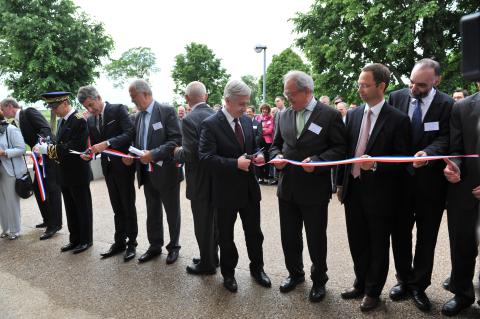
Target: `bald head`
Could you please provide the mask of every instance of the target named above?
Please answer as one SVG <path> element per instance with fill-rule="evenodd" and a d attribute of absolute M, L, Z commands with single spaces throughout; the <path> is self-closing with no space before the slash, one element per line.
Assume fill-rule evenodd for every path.
<path fill-rule="evenodd" d="M 185 91 L 185 97 L 188 104 L 191 107 L 199 103 L 206 102 L 208 97 L 205 85 L 201 82 L 197 81 L 193 81 L 188 84 Z"/>

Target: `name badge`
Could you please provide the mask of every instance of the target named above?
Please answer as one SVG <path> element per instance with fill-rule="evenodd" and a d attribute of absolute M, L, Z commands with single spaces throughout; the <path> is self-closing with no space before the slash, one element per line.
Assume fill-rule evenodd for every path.
<path fill-rule="evenodd" d="M 152 125 L 154 130 L 156 131 L 157 130 L 163 128 L 163 126 L 161 122 L 156 122 L 158 123 L 155 123 Z"/>
<path fill-rule="evenodd" d="M 257 127 L 258 126 L 253 126 L 253 130 L 254 128 L 256 131 Z"/>
<path fill-rule="evenodd" d="M 314 123 L 311 123 L 308 129 L 310 131 L 318 135 L 321 132 L 322 128 L 322 127 Z"/>
<path fill-rule="evenodd" d="M 424 130 L 425 132 L 432 131 L 438 131 L 439 129 L 439 123 L 438 121 L 436 122 L 428 122 L 424 123 Z"/>

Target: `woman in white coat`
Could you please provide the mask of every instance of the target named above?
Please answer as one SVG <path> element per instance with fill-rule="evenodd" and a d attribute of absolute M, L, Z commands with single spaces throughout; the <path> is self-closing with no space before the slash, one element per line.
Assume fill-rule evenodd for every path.
<path fill-rule="evenodd" d="M 0 168 L 0 225 L 2 229 L 1 238 L 7 237 L 12 240 L 17 238 L 20 233 L 20 199 L 15 190 L 15 185 L 16 177 L 19 178 L 25 173 L 27 169 L 21 155 L 25 154 L 25 143 L 20 130 L 16 127 L 7 123 L 2 112 L 0 110 L 0 159 L 1 163 Z"/>

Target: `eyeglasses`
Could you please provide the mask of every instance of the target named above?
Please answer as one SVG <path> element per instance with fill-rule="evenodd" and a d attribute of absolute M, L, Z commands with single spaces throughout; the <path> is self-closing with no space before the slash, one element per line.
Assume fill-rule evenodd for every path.
<path fill-rule="evenodd" d="M 283 93 L 284 97 L 288 99 L 302 92 L 303 91 L 288 92 L 284 91 Z"/>

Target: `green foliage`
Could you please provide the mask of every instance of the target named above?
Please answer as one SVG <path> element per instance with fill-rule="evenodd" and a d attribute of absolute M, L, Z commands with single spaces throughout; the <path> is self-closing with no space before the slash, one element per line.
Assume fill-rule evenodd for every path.
<path fill-rule="evenodd" d="M 261 87 L 259 88 L 260 87 L 257 85 L 258 81 L 259 80 L 255 77 L 251 75 L 246 75 L 241 77 L 241 80 L 250 87 L 251 90 L 250 103 L 256 110 L 257 106 L 261 103 Z"/>
<path fill-rule="evenodd" d="M 216 57 L 212 50 L 205 45 L 192 42 L 185 47 L 186 52 L 175 56 L 175 64 L 172 71 L 172 78 L 175 84 L 174 92 L 183 96 L 187 84 L 193 81 L 200 81 L 206 86 L 209 96 L 208 100 L 210 104 L 220 104 L 223 96 L 223 90 L 230 76 L 221 65 L 221 60 Z"/>
<path fill-rule="evenodd" d="M 150 74 L 160 71 L 155 65 L 156 61 L 155 55 L 151 49 L 146 47 L 135 47 L 137 48 L 132 48 L 124 52 L 118 60 L 114 60 L 109 64 L 105 66 L 105 70 L 109 78 L 113 80 L 114 87 L 121 87 L 129 80 L 137 78 L 141 78 L 148 81 Z"/>
<path fill-rule="evenodd" d="M 301 57 L 290 48 L 287 48 L 278 55 L 274 55 L 271 62 L 267 68 L 266 75 L 266 102 L 274 106 L 274 101 L 276 96 L 283 96 L 283 76 L 291 70 L 297 70 L 309 73 L 310 71 L 310 67 L 304 63 Z M 260 77 L 259 84 L 262 88 L 262 80 Z"/>
<path fill-rule="evenodd" d="M 60 90 L 75 92 L 81 86 L 91 83 L 99 74 L 95 67 L 101 64 L 101 58 L 108 55 L 113 46 L 113 41 L 105 32 L 103 25 L 92 21 L 83 13 L 79 12 L 71 0 L 0 0 L 0 73 L 5 80 L 5 85 L 11 90 L 16 98 L 28 102 L 38 101 L 41 93 L 49 91 Z"/>
<path fill-rule="evenodd" d="M 361 68 L 368 63 L 375 62 L 386 64 L 392 72 L 393 82 L 389 90 L 404 87 L 415 62 L 424 57 L 430 57 L 440 62 L 444 69 L 443 74 L 444 79 L 439 89 L 449 92 L 455 87 L 466 87 L 466 82 L 460 78 L 459 31 L 459 20 L 462 15 L 476 11 L 480 8 L 478 0 L 449 1 L 445 0 L 430 1 L 388 0 L 369 1 L 361 0 L 316 0 L 308 13 L 299 13 L 293 19 L 295 30 L 300 36 L 297 40 L 297 45 L 302 48 L 312 64 L 317 87 L 321 93 L 331 96 L 340 95 L 351 101 L 357 100 L 356 83 Z"/>

